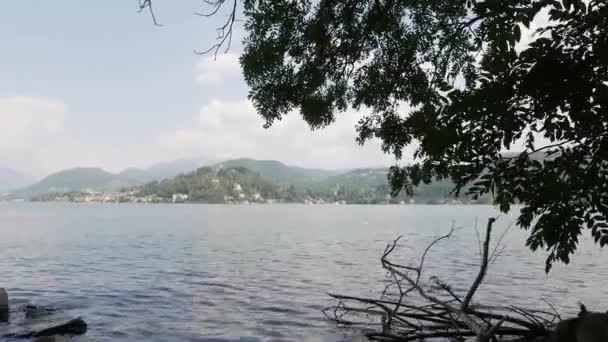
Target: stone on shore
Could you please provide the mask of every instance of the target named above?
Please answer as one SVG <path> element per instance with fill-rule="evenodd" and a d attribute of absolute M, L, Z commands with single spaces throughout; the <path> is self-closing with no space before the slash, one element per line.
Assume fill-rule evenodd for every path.
<path fill-rule="evenodd" d="M 8 295 L 5 289 L 4 288 L 0 288 L 0 321 L 7 321 L 9 316 L 9 310 Z"/>
<path fill-rule="evenodd" d="M 71 320 L 66 323 L 59 325 L 46 329 L 39 331 L 33 334 L 33 337 L 44 337 L 56 335 L 81 335 L 86 333 L 87 329 L 87 325 L 81 318 L 77 318 Z"/>
<path fill-rule="evenodd" d="M 51 307 L 37 306 L 29 304 L 22 308 L 26 318 L 30 319 L 34 319 L 43 317 L 51 315 L 57 310 Z"/>

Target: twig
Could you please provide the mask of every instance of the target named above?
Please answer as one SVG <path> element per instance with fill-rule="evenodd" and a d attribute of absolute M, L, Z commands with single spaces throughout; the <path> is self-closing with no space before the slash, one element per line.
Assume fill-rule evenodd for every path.
<path fill-rule="evenodd" d="M 236 21 L 237 7 L 238 0 L 232 0 L 232 5 L 227 18 L 223 25 L 217 28 L 217 32 L 216 43 L 207 49 L 202 51 L 195 50 L 194 53 L 200 55 L 204 55 L 213 51 L 215 60 L 220 49 L 225 46 L 224 53 L 226 53 L 230 50 L 233 34 L 233 28 Z M 194 14 L 199 16 L 208 17 L 217 14 L 228 0 L 202 0 L 206 4 L 212 6 L 212 10 L 208 13 L 195 12 Z"/>
<path fill-rule="evenodd" d="M 475 229 L 478 245 L 479 251 L 480 261 L 481 263 L 482 251 L 482 244 L 480 235 L 478 227 L 478 219 L 476 216 L 474 228 Z"/>
<path fill-rule="evenodd" d="M 156 18 L 153 7 L 152 2 L 152 0 L 138 0 L 139 8 L 138 13 L 141 13 L 144 9 L 148 9 L 152 18 L 154 25 L 158 26 L 162 26 L 163 25 L 159 24 Z"/>
<path fill-rule="evenodd" d="M 514 306 L 510 306 L 511 310 L 518 313 L 529 320 L 529 322 L 538 326 L 542 326 L 543 325 L 537 317 L 523 309 Z"/>
<path fill-rule="evenodd" d="M 557 319 L 561 320 L 562 319 L 560 315 L 553 304 L 548 301 L 548 300 L 543 298 L 542 300 L 553 310 L 553 312 L 557 318 Z"/>
<path fill-rule="evenodd" d="M 514 226 L 511 222 L 503 232 L 499 238 L 491 254 L 490 259 L 490 263 L 494 263 L 499 256 L 501 255 L 505 248 L 505 246 L 501 244 L 506 235 L 511 229 Z"/>
<path fill-rule="evenodd" d="M 410 283 L 413 289 L 415 289 L 421 297 L 429 301 L 442 307 L 448 311 L 452 312 L 458 315 L 459 319 L 463 321 L 471 330 L 478 334 L 482 334 L 483 330 L 482 328 L 474 319 L 458 308 L 451 305 L 446 302 L 428 294 L 418 283 L 406 274 L 398 270 L 395 266 L 400 266 L 394 264 L 383 257 L 382 261 L 383 267 L 397 274 Z M 449 237 L 449 234 L 439 238 L 442 239 Z M 394 247 L 393 247 L 388 250 L 394 250 Z M 396 246 L 396 241 L 392 245 Z M 432 243 L 434 245 L 437 240 Z"/>
<path fill-rule="evenodd" d="M 469 305 L 471 300 L 485 276 L 487 271 L 488 261 L 488 253 L 490 240 L 491 236 L 492 226 L 496 219 L 494 218 L 490 218 L 487 225 L 486 230 L 486 235 L 483 247 L 482 261 L 481 263 L 480 270 L 475 280 L 464 299 L 461 308 L 462 310 L 466 310 Z"/>

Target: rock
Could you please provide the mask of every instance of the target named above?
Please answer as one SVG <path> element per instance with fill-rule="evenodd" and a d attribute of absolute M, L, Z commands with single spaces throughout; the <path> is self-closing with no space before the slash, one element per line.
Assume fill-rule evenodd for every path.
<path fill-rule="evenodd" d="M 46 337 L 56 335 L 81 335 L 86 333 L 87 329 L 87 325 L 81 318 L 77 318 L 67 322 L 63 324 L 46 329 L 37 332 L 32 335 L 34 337 Z"/>
<path fill-rule="evenodd" d="M 608 341 L 608 313 L 598 312 L 588 312 L 586 310 L 583 314 L 579 314 L 579 320 L 578 325 L 576 328 L 576 341 L 587 342 L 603 342 Z"/>
<path fill-rule="evenodd" d="M 44 336 L 42 337 L 37 337 L 32 340 L 32 342 L 62 342 L 66 340 L 59 336 Z"/>
<path fill-rule="evenodd" d="M 9 310 L 8 295 L 5 289 L 4 288 L 0 288 L 0 321 L 7 321 L 9 316 Z"/>
<path fill-rule="evenodd" d="M 53 314 L 56 310 L 53 308 L 38 306 L 28 304 L 24 308 L 23 306 L 23 311 L 25 315 L 26 318 L 30 319 L 34 319 L 47 316 Z"/>
<path fill-rule="evenodd" d="M 604 342 L 608 341 L 608 313 L 594 312 L 589 312 L 582 306 L 581 311 L 577 317 L 566 319 L 559 322 L 554 330 L 551 334 L 549 341 L 552 342 Z"/>

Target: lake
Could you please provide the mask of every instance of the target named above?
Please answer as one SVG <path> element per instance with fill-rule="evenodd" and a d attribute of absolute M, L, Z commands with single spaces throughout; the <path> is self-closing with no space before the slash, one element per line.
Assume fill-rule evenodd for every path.
<path fill-rule="evenodd" d="M 89 325 L 89 333 L 73 341 L 355 341 L 358 332 L 338 329 L 324 318 L 321 309 L 334 303 L 327 297 L 327 291 L 362 296 L 377 296 L 382 287 L 385 274 L 380 267 L 379 258 L 387 243 L 400 235 L 404 236 L 403 258 L 418 256 L 432 238 L 448 231 L 453 224 L 462 228 L 451 239 L 441 243 L 427 259 L 428 271 L 459 289 L 467 288 L 475 273 L 479 249 L 474 227 L 477 219 L 480 230 L 484 229 L 487 218 L 498 213 L 492 208 L 483 206 L 412 206 L 198 205 L 64 204 L 0 203 L 0 286 L 8 289 L 13 312 L 10 325 L 0 323 L 0 331 L 16 332 L 81 315 Z M 557 265 L 548 277 L 544 272 L 544 253 L 531 254 L 524 246 L 526 233 L 514 227 L 504 237 L 505 250 L 491 268 L 477 298 L 501 304 L 510 303 L 546 309 L 545 299 L 566 312 L 577 312 L 577 301 L 584 301 L 590 309 L 608 310 L 608 292 L 604 284 L 608 278 L 607 251 L 595 246 L 586 238 L 570 266 Z M 28 303 L 58 308 L 57 313 L 47 318 L 25 322 L 18 309 Z M 502 215 L 496 225 L 496 236 L 515 221 L 515 216 Z"/>

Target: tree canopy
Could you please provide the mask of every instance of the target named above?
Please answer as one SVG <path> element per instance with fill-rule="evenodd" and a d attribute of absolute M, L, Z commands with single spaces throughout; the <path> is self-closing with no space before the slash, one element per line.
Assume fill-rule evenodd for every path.
<path fill-rule="evenodd" d="M 357 126 L 359 144 L 378 137 L 384 150 L 401 160 L 405 146 L 415 147 L 414 162 L 391 168 L 389 176 L 394 194 L 403 191 L 411 193 L 416 185 L 449 178 L 456 184 L 454 193 L 474 197 L 491 193 L 500 211 L 508 212 L 513 204 L 522 204 L 517 224 L 531 231 L 527 245 L 534 250 L 544 249 L 548 252 L 547 272 L 554 261 L 568 262 L 584 229 L 588 228 L 596 242 L 603 246 L 608 242 L 608 42 L 608 3 L 604 0 L 424 0 L 285 0 L 208 0 L 212 15 L 228 11 L 228 19 L 219 32 L 218 43 L 209 50 L 216 53 L 230 41 L 235 20 L 242 13 L 246 33 L 241 61 L 244 77 L 250 88 L 250 97 L 267 126 L 296 110 L 313 128 L 323 128 L 348 109 L 353 108 L 366 113 Z M 504 153 L 518 148 L 522 153 Z"/>

